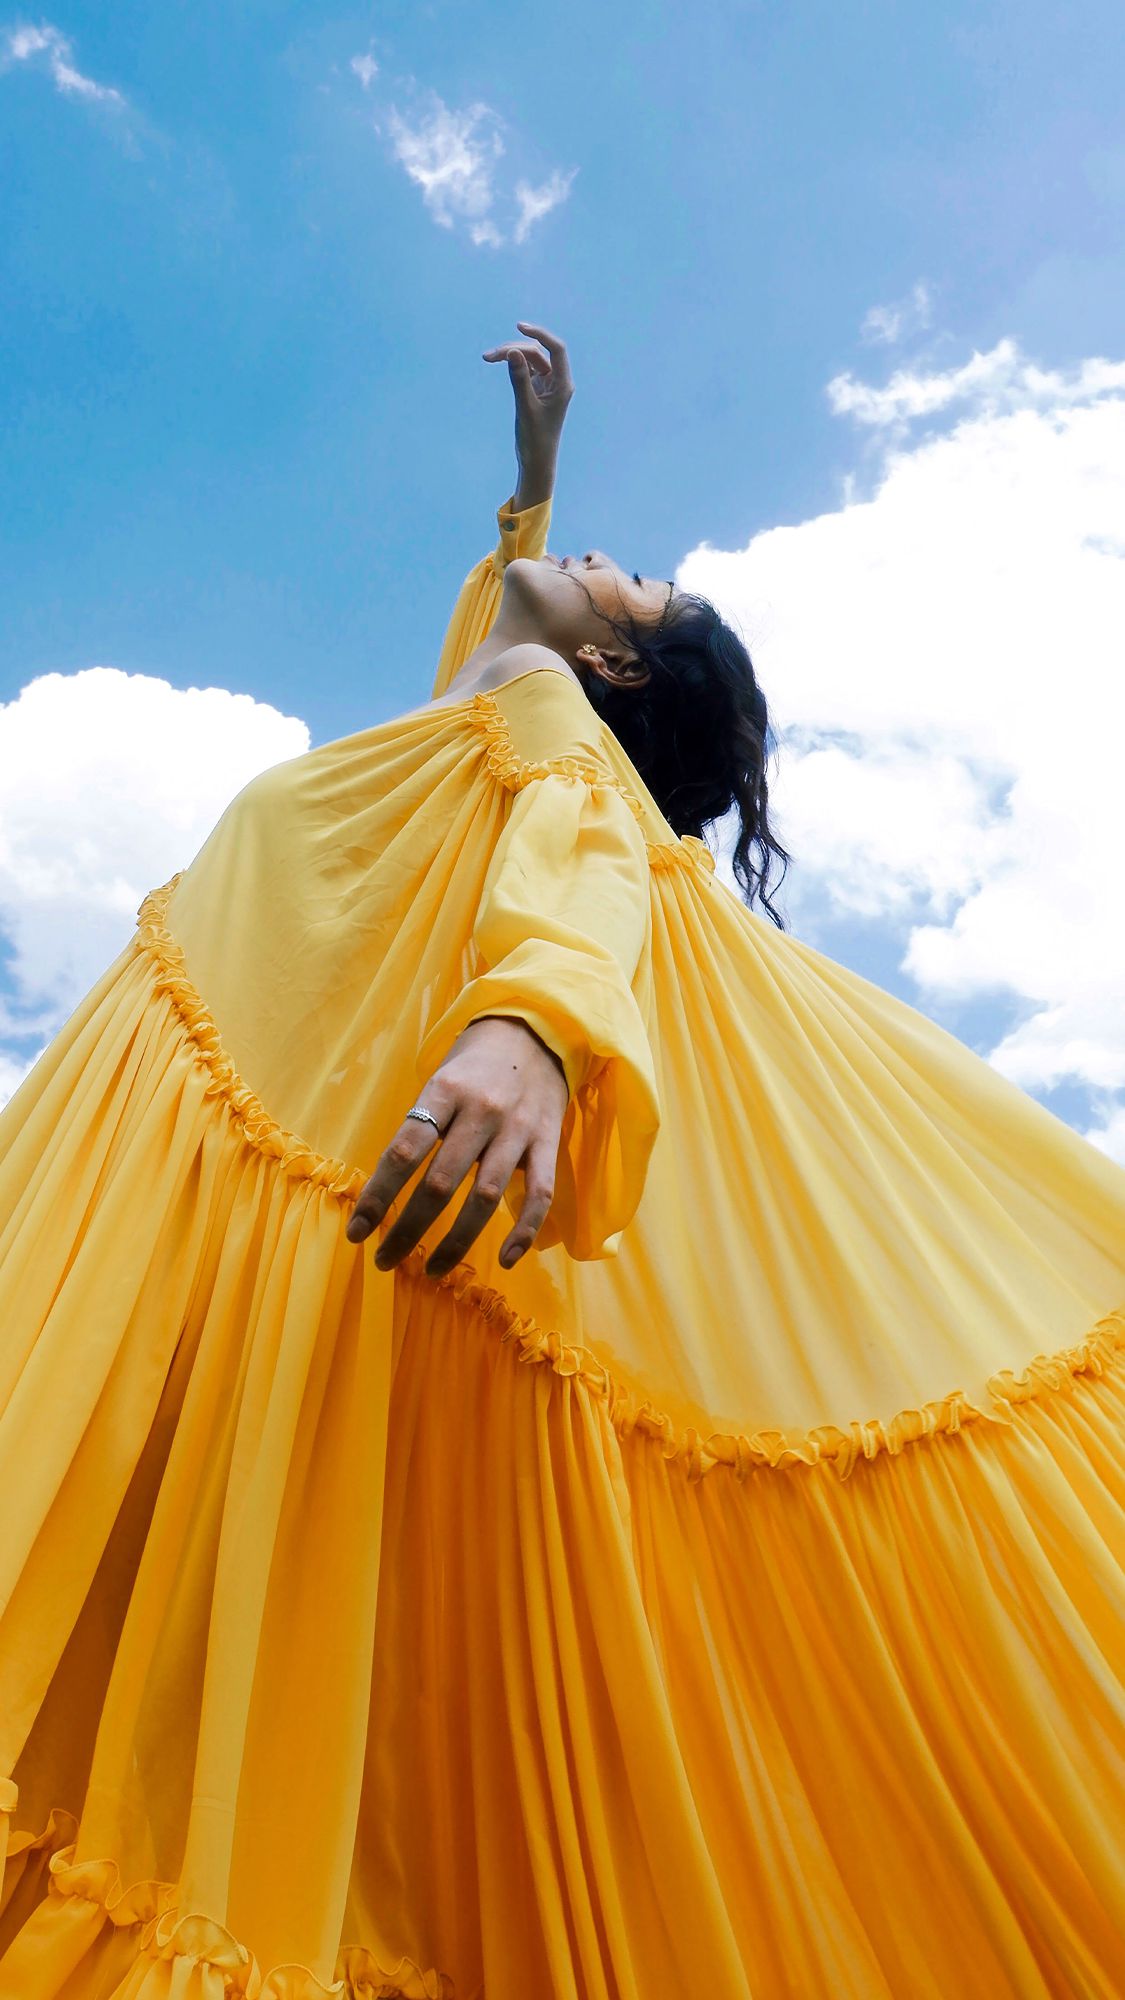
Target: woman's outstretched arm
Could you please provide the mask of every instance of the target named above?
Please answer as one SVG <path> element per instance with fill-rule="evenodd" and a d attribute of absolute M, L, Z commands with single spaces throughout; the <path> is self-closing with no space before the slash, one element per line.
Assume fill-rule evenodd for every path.
<path fill-rule="evenodd" d="M 546 329 L 524 325 L 548 349 L 550 360 L 531 341 L 504 343 L 484 353 L 486 361 L 508 359 L 516 410 L 517 488 L 497 511 L 498 540 L 492 551 L 478 560 L 463 582 L 445 634 L 431 690 L 431 699 L 442 695 L 467 658 L 488 634 L 500 605 L 504 569 L 514 557 L 540 559 L 546 550 L 561 433 L 573 389 L 565 344 Z"/>

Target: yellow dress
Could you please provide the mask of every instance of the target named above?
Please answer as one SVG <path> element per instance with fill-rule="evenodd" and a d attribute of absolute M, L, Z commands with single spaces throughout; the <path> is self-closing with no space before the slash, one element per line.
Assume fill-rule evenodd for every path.
<path fill-rule="evenodd" d="M 361 731 L 262 773 L 236 798 L 189 867 L 143 900 L 137 929 L 0 1114 L 0 1798 L 9 1828 L 0 1931 L 0 2000 L 783 2000 L 1030 2000 L 1125 1993 L 1125 1173 L 931 1021 L 742 905 L 696 840 L 679 840 L 575 683 L 549 669 Z M 502 1207 L 452 1274 L 423 1274 L 470 1181 L 407 1261 L 385 1275 L 344 1236 L 353 1198 L 462 1026 L 483 1011 L 524 1017 L 563 1058 L 569 1089 L 554 1210 L 535 1248 L 509 1273 L 496 1263 L 515 1208 Z M 543 553 L 550 509 L 503 507 L 498 548 L 468 575 L 436 674 L 435 696 L 490 625 L 509 555 Z"/>

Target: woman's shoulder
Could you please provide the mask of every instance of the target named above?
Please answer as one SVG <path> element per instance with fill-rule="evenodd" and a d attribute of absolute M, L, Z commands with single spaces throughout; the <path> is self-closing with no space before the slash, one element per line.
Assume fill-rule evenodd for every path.
<path fill-rule="evenodd" d="M 530 644 L 509 650 L 507 674 L 490 688 L 481 687 L 474 705 L 477 720 L 491 739 L 490 768 L 514 788 L 553 772 L 583 779 L 595 785 L 609 785 L 624 798 L 650 844 L 675 843 L 675 836 L 615 736 L 590 703 L 581 680 L 560 656 L 544 646 Z M 527 654 L 526 662 L 516 666 L 514 654 Z"/>
<path fill-rule="evenodd" d="M 560 653 L 538 642 L 523 642 L 508 648 L 488 665 L 473 685 L 476 691 L 496 694 L 511 681 L 522 680 L 526 676 L 552 672 L 568 683 L 585 701 L 585 695 L 581 680 Z"/>
<path fill-rule="evenodd" d="M 476 706 L 477 717 L 491 739 L 489 767 L 513 789 L 553 771 L 612 788 L 622 797 L 640 827 L 653 868 L 687 866 L 713 876 L 716 861 L 703 840 L 690 836 L 678 837 L 613 731 L 602 720 L 588 699 L 581 680 L 560 656 L 544 646 L 531 644 L 508 650 L 509 674 L 493 691 L 483 693 Z M 528 664 L 512 672 L 513 655 L 518 652 L 529 655 Z"/>
<path fill-rule="evenodd" d="M 523 761 L 535 765 L 575 759 L 605 763 L 606 730 L 586 695 L 581 679 L 560 655 L 544 645 L 530 642 L 511 647 L 494 661 L 475 686 L 475 708 L 495 734 L 507 736 Z"/>

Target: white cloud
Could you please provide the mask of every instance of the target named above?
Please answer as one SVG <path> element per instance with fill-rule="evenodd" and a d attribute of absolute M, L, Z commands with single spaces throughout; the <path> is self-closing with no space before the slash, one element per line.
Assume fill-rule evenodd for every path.
<path fill-rule="evenodd" d="M 495 113 L 479 101 L 458 114 L 439 100 L 413 125 L 392 107 L 387 116 L 395 157 L 421 191 L 425 205 L 438 225 L 452 229 L 455 217 L 477 223 L 489 213 L 495 197 L 492 167 L 504 151 Z"/>
<path fill-rule="evenodd" d="M 558 169 L 554 170 L 548 180 L 536 189 L 524 181 L 517 182 L 515 192 L 520 214 L 514 232 L 514 240 L 517 244 L 525 241 L 533 225 L 566 199 L 577 170 L 576 168 L 565 175 Z"/>
<path fill-rule="evenodd" d="M 866 315 L 861 330 L 862 337 L 870 343 L 892 344 L 912 333 L 928 327 L 932 313 L 932 300 L 930 290 L 925 281 L 917 281 L 906 298 L 885 306 L 873 306 Z"/>
<path fill-rule="evenodd" d="M 309 748 L 307 725 L 249 697 L 217 688 L 177 690 L 164 680 L 95 666 L 69 675 L 51 672 L 33 680 L 0 713 L 0 937 L 6 952 L 7 999 L 0 998 L 0 1104 L 6 1101 L 36 1056 L 132 935 L 143 896 L 190 862 L 230 800 L 261 770 Z"/>
<path fill-rule="evenodd" d="M 378 65 L 369 54 L 351 57 L 350 67 L 359 78 L 366 91 L 378 73 Z"/>
<path fill-rule="evenodd" d="M 1014 340 L 1004 339 L 985 355 L 974 351 L 971 361 L 942 374 L 899 370 L 883 388 L 858 382 L 846 373 L 831 379 L 826 389 L 834 413 L 850 415 L 863 424 L 884 427 L 941 411 L 956 403 L 965 403 L 984 413 L 1033 408 L 1049 410 L 1071 403 L 1088 403 L 1092 398 L 1125 388 L 1125 361 L 1112 363 L 1100 358 L 1085 360 L 1073 372 L 1041 370 L 1023 356 Z"/>
<path fill-rule="evenodd" d="M 52 25 L 44 23 L 37 27 L 23 26 L 4 30 L 0 53 L 0 70 L 18 62 L 31 62 L 39 57 L 60 93 L 123 108 L 126 100 L 116 88 L 97 83 L 74 67 L 72 45 L 68 38 Z"/>
<path fill-rule="evenodd" d="M 508 239 L 503 215 L 505 188 L 498 185 L 496 164 L 506 153 L 501 116 L 483 101 L 475 101 L 462 111 L 453 110 L 434 90 L 428 90 L 420 106 L 406 115 L 394 104 L 373 125 L 380 137 L 388 136 L 392 155 L 419 189 L 428 212 L 439 226 L 451 230 L 460 224 L 475 245 L 500 248 Z M 565 174 L 558 168 L 538 187 L 521 178 L 515 185 L 516 214 L 509 239 L 515 244 L 524 244 L 535 224 L 566 200 L 577 169 Z M 352 57 L 351 66 L 367 90 L 377 68 L 367 57 Z"/>
<path fill-rule="evenodd" d="M 886 390 L 854 383 L 833 404 L 865 424 L 895 419 L 896 443 L 884 447 L 871 493 L 803 524 L 764 531 L 737 553 L 697 548 L 679 568 L 678 583 L 708 595 L 743 629 L 782 741 L 771 792 L 782 842 L 795 856 L 782 893 L 808 932 L 841 916 L 880 920 L 917 989 L 916 1002 L 994 1001 L 1006 1028 L 987 1055 L 998 1070 L 1034 1093 L 1068 1082 L 1088 1091 L 1098 1123 L 1085 1136 L 1125 1163 L 1125 902 L 1119 773 L 1125 732 L 1125 364 L 1090 358 L 1070 373 L 1038 369 L 1009 341 L 949 374 L 895 376 Z M 956 403 L 971 405 L 948 430 L 902 441 L 909 421 Z"/>

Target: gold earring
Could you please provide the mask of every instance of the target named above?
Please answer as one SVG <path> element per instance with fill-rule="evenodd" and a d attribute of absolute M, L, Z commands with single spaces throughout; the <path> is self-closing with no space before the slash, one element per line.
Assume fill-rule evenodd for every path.
<path fill-rule="evenodd" d="M 578 654 L 596 655 L 598 651 L 597 646 L 589 642 L 577 648 Z"/>

